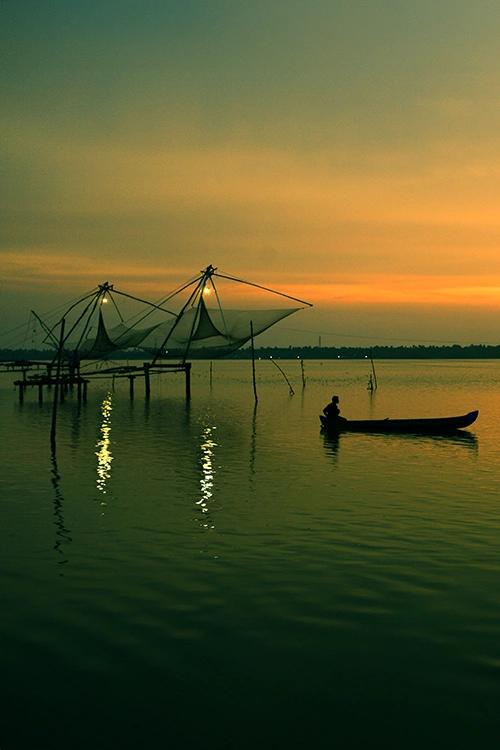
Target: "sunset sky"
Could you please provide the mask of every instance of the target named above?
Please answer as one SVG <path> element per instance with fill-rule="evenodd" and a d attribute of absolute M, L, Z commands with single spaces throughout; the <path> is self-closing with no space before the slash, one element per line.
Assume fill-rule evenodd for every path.
<path fill-rule="evenodd" d="M 320 333 L 324 344 L 414 342 L 500 343 L 500 4 L 495 0 L 301 0 L 1 0 L 0 7 L 2 110 L 2 217 L 0 233 L 0 329 L 23 323 L 31 307 L 43 312 L 107 279 L 124 290 L 155 299 L 211 263 L 221 270 L 312 301 L 314 308 L 288 319 L 266 336 L 269 343 L 316 343 Z M 233 307 L 245 301 L 241 296 L 227 300 Z"/>

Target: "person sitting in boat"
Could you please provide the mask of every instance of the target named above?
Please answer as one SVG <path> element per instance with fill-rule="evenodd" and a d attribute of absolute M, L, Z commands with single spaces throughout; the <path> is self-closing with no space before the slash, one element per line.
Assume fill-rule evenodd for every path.
<path fill-rule="evenodd" d="M 323 412 L 326 417 L 330 422 L 338 421 L 342 421 L 345 419 L 340 416 L 339 402 L 339 398 L 337 395 L 333 395 L 330 403 L 324 407 Z"/>

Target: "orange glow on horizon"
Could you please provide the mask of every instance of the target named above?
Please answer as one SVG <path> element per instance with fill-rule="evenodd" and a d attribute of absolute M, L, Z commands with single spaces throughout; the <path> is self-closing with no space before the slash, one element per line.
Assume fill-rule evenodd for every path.
<path fill-rule="evenodd" d="M 332 281 L 319 280 L 314 273 L 309 272 L 304 280 L 295 272 L 248 273 L 244 270 L 239 277 L 311 303 L 316 307 L 328 307 L 358 305 L 424 305 L 438 307 L 463 306 L 500 308 L 500 275 L 437 275 L 328 273 Z M 35 249 L 22 253 L 12 252 L 3 254 L 4 287 L 39 290 L 64 285 L 71 294 L 83 293 L 109 277 L 116 288 L 154 300 L 167 294 L 186 279 L 195 278 L 197 271 L 186 269 L 169 270 L 156 264 L 131 263 L 118 265 L 114 270 L 110 265 L 84 255 L 77 260 L 78 276 L 74 275 L 75 259 L 69 263 L 63 256 L 42 254 Z M 215 277 L 215 282 L 223 302 L 232 306 L 295 306 L 295 302 L 262 291 L 253 287 L 224 281 Z"/>

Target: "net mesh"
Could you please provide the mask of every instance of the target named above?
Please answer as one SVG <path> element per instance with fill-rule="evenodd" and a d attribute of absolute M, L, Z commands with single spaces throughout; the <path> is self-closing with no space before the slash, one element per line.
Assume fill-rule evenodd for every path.
<path fill-rule="evenodd" d="M 293 307 L 265 309 L 223 309 L 213 281 L 214 269 L 210 265 L 201 277 L 183 287 L 181 291 L 191 286 L 195 287 L 188 300 L 177 315 L 155 304 L 147 302 L 116 290 L 118 294 L 148 305 L 153 309 L 141 316 L 141 322 L 134 324 L 124 322 L 112 295 L 113 287 L 107 283 L 99 286 L 94 301 L 87 306 L 94 306 L 86 319 L 85 312 L 79 315 L 86 333 L 83 341 L 74 338 L 76 331 L 76 323 L 63 348 L 81 359 L 105 359 L 115 352 L 133 349 L 140 349 L 154 356 L 153 363 L 158 359 L 217 358 L 227 356 L 247 343 L 252 336 L 257 336 L 284 318 L 296 312 L 308 303 L 302 303 L 300 307 Z M 111 299 L 122 322 L 113 326 L 106 325 L 101 308 L 99 309 L 97 326 L 91 324 L 96 305 L 106 303 Z M 211 284 L 216 293 L 218 307 L 206 307 L 204 296 L 207 292 L 207 284 Z M 161 312 L 163 317 L 161 321 L 152 323 L 151 315 L 157 315 Z M 297 302 L 303 302 L 280 292 L 274 292 Z M 144 325 L 145 318 L 149 318 L 149 325 Z M 265 292 L 272 291 L 262 287 Z M 165 314 L 172 316 L 165 319 Z"/>
<path fill-rule="evenodd" d="M 139 347 L 148 353 L 155 353 L 162 347 L 159 356 L 163 359 L 178 359 L 188 356 L 194 358 L 217 358 L 226 356 L 242 346 L 251 339 L 251 323 L 255 337 L 279 321 L 295 312 L 300 308 L 261 310 L 243 310 L 229 309 L 222 312 L 218 309 L 208 309 L 203 303 L 196 307 L 188 310 L 180 317 L 144 328 L 128 327 L 123 323 L 107 330 L 101 313 L 96 334 L 88 338 L 79 348 L 80 359 L 97 359 L 106 357 L 116 351 Z M 66 345 L 69 350 L 74 348 L 70 342 Z"/>

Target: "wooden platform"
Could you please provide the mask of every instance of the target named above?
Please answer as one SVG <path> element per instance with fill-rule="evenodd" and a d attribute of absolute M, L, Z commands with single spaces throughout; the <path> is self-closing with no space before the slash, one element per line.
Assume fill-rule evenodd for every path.
<path fill-rule="evenodd" d="M 119 365 L 86 371 L 83 376 L 79 368 L 72 368 L 66 363 L 58 378 L 52 375 L 55 365 L 45 362 L 12 361 L 4 364 L 8 369 L 0 369 L 0 372 L 21 372 L 23 377 L 13 382 L 18 389 L 19 402 L 23 403 L 26 390 L 30 388 L 38 388 L 38 402 L 43 404 L 44 396 L 44 388 L 50 389 L 54 386 L 59 386 L 59 398 L 61 402 L 65 400 L 65 394 L 76 386 L 79 401 L 86 401 L 88 385 L 92 380 L 103 378 L 128 378 L 130 399 L 134 399 L 135 382 L 136 378 L 144 378 L 144 395 L 147 400 L 151 395 L 151 374 L 160 374 L 168 372 L 185 372 L 185 393 L 188 400 L 191 395 L 191 363 L 164 363 L 158 362 L 154 364 L 144 362 L 140 365 Z M 46 373 L 38 372 L 45 367 Z M 34 370 L 34 374 L 28 374 Z"/>

